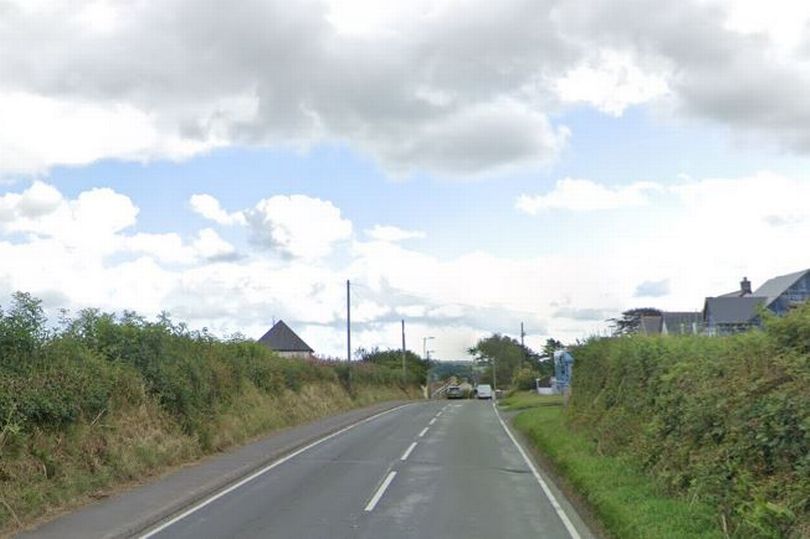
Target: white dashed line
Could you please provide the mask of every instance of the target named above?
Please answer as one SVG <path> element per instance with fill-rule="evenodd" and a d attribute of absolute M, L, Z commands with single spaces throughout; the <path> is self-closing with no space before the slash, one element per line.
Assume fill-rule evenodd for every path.
<path fill-rule="evenodd" d="M 429 425 L 433 425 L 436 421 L 436 418 L 435 417 L 433 418 L 429 421 Z"/>
<path fill-rule="evenodd" d="M 355 422 L 321 438 L 275 461 L 228 487 L 205 499 L 179 515 L 141 535 L 139 539 L 147 539 L 159 533 L 165 529 L 240 487 L 301 454 L 362 424 L 370 422 L 377 418 L 399 410 L 408 405 L 402 405 L 373 415 Z"/>
<path fill-rule="evenodd" d="M 391 471 L 377 490 L 374 495 L 365 507 L 365 511 L 369 512 L 373 511 L 376 506 L 393 480 L 397 473 L 396 471 Z"/>
<path fill-rule="evenodd" d="M 410 455 L 417 445 L 417 442 L 412 442 L 401 457 L 400 461 L 405 461 Z"/>
<path fill-rule="evenodd" d="M 429 428 L 430 427 L 425 427 L 418 435 L 418 437 L 422 438 L 428 432 Z"/>

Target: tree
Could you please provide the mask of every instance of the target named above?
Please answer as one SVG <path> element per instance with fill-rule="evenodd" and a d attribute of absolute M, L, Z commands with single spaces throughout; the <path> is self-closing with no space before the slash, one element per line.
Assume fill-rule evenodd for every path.
<path fill-rule="evenodd" d="M 358 349 L 355 355 L 362 361 L 384 366 L 396 370 L 402 368 L 402 351 L 392 349 L 382 350 L 376 347 L 370 350 L 362 348 Z M 424 382 L 427 372 L 428 365 L 426 361 L 410 350 L 406 350 L 405 356 L 406 370 L 406 375 L 409 382 Z"/>
<path fill-rule="evenodd" d="M 0 309 L 0 360 L 12 361 L 17 360 L 27 360 L 31 358 L 48 336 L 48 331 L 46 327 L 46 319 L 42 305 L 42 301 L 26 293 L 17 291 L 13 294 L 11 306 L 5 314 Z"/>
<path fill-rule="evenodd" d="M 496 333 L 489 337 L 480 339 L 475 346 L 468 349 L 468 354 L 472 355 L 480 373 L 480 381 L 489 383 L 492 379 L 492 370 L 494 365 L 496 382 L 505 385 L 511 383 L 514 373 L 525 364 L 530 364 L 528 357 L 534 353 L 521 346 L 520 342 L 510 337 L 502 335 Z"/>
<path fill-rule="evenodd" d="M 555 351 L 565 348 L 562 342 L 553 338 L 548 338 L 543 348 L 541 357 L 544 359 L 553 359 L 553 354 Z"/>
<path fill-rule="evenodd" d="M 634 308 L 623 312 L 620 318 L 611 318 L 606 321 L 611 323 L 613 336 L 618 336 L 631 334 L 637 332 L 640 327 L 642 316 L 661 316 L 661 311 L 655 308 L 647 307 L 641 308 Z"/>

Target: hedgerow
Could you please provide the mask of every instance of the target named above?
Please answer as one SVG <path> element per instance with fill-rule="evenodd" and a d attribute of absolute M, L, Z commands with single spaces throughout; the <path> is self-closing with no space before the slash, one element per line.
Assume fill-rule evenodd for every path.
<path fill-rule="evenodd" d="M 336 362 L 280 358 L 262 346 L 240 337 L 220 341 L 205 331 L 190 331 L 182 324 L 174 324 L 166 314 L 153 323 L 132 312 L 115 315 L 91 309 L 82 311 L 74 318 L 63 316 L 59 329 L 49 329 L 39 300 L 23 293 L 16 293 L 8 312 L 0 311 L 0 429 L 7 425 L 6 431 L 25 432 L 36 428 L 59 429 L 83 419 L 91 419 L 106 410 L 125 394 L 139 395 L 136 389 L 123 390 L 122 386 L 142 385 L 147 395 L 155 398 L 163 409 L 176 419 L 188 434 L 204 434 L 208 420 L 239 398 L 247 384 L 265 392 L 297 391 L 307 384 L 322 382 L 349 383 L 347 367 Z M 352 367 L 352 383 L 397 385 L 401 381 L 397 370 L 366 364 Z"/>
<path fill-rule="evenodd" d="M 631 455 L 673 492 L 710 504 L 717 510 L 717 525 L 731 537 L 810 537 L 810 306 L 806 305 L 783 318 L 767 317 L 764 329 L 727 337 L 688 336 L 684 337 L 630 337 L 593 339 L 574 349 L 576 359 L 571 401 L 567 413 L 568 423 L 591 434 L 605 453 Z"/>

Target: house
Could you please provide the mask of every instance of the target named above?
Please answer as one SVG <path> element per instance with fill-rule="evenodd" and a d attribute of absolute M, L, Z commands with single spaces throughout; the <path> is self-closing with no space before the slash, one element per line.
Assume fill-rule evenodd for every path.
<path fill-rule="evenodd" d="M 658 335 L 662 333 L 662 322 L 663 318 L 662 315 L 642 315 L 639 322 L 638 332 L 644 335 Z"/>
<path fill-rule="evenodd" d="M 696 334 L 701 331 L 703 324 L 703 315 L 699 312 L 669 312 L 663 311 L 656 315 L 642 315 L 639 320 L 639 324 L 637 332 L 644 335 L 675 335 Z"/>
<path fill-rule="evenodd" d="M 810 268 L 801 271 L 772 278 L 767 281 L 754 292 L 755 296 L 765 297 L 765 307 L 779 316 L 784 315 L 793 307 L 810 299 Z"/>
<path fill-rule="evenodd" d="M 700 312 L 662 312 L 661 331 L 662 334 L 677 335 L 698 334 L 702 329 L 703 323 L 703 314 Z"/>
<path fill-rule="evenodd" d="M 314 350 L 308 345 L 280 319 L 257 342 L 263 345 L 275 352 L 282 357 L 304 359 L 313 357 Z"/>
<path fill-rule="evenodd" d="M 764 304 L 766 297 L 750 296 L 727 296 L 709 297 L 705 299 L 703 318 L 706 335 L 724 335 L 736 333 L 747 330 L 759 323 L 757 315 L 760 306 Z"/>
<path fill-rule="evenodd" d="M 740 284 L 739 290 L 712 298 L 706 298 L 704 306 L 704 321 L 707 334 L 718 335 L 739 332 L 759 324 L 757 312 L 761 306 L 780 316 L 786 314 L 791 308 L 810 299 L 810 268 L 801 271 L 772 278 L 752 292 L 750 281 L 744 277 Z"/>

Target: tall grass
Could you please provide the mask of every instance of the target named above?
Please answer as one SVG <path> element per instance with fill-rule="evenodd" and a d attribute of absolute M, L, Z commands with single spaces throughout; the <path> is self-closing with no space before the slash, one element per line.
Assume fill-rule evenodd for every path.
<path fill-rule="evenodd" d="M 630 456 L 672 492 L 710 505 L 716 512 L 716 526 L 731 537 L 810 537 L 810 305 L 805 305 L 783 319 L 768 318 L 764 330 L 727 337 L 629 337 L 592 340 L 573 350 L 576 359 L 571 402 L 567 414 L 568 423 L 591 435 L 603 453 Z"/>
<path fill-rule="evenodd" d="M 417 393 L 414 388 L 401 385 L 401 372 L 372 364 L 352 368 L 350 386 L 347 367 L 328 361 L 284 359 L 245 338 L 218 339 L 205 332 L 193 332 L 164 316 L 152 323 L 130 312 L 119 316 L 87 309 L 74 318 L 63 317 L 58 328 L 49 328 L 39 301 L 29 295 L 17 293 L 8 311 L 0 311 L 0 533 L 49 511 L 77 503 L 112 486 L 138 478 L 278 428 L 383 399 L 404 398 Z"/>

